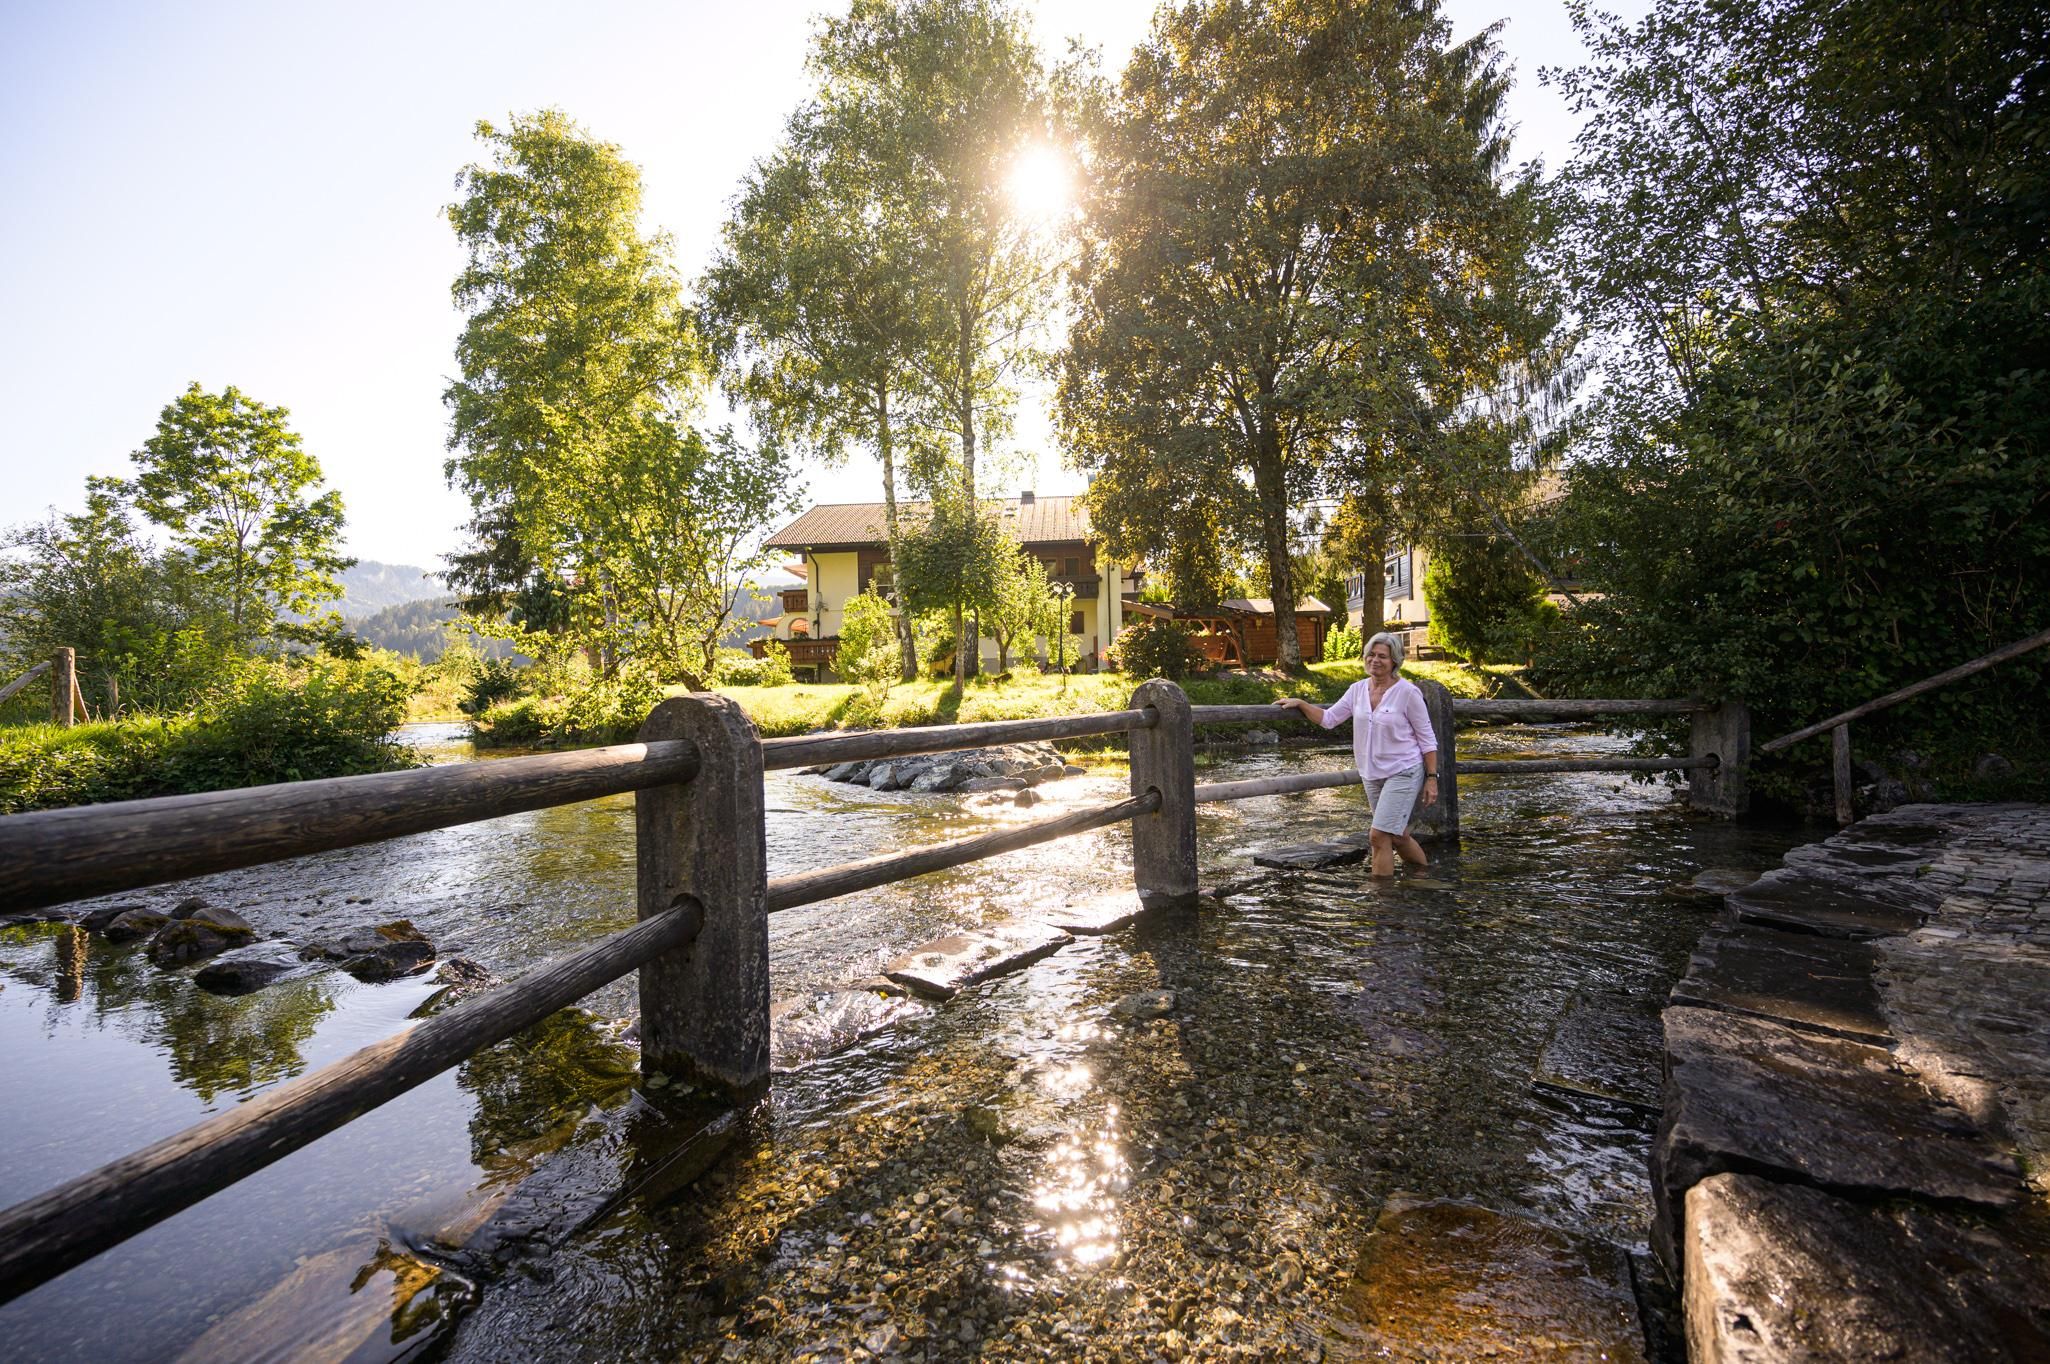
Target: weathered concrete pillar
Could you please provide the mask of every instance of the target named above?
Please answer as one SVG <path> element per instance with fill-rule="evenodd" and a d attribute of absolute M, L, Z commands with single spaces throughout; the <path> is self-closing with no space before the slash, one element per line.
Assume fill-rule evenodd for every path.
<path fill-rule="evenodd" d="M 1693 808 L 1727 817 L 1742 815 L 1748 808 L 1748 772 L 1751 744 L 1749 707 L 1741 701 L 1727 701 L 1710 710 L 1696 712 L 1691 716 L 1689 750 L 1690 758 L 1717 757 L 1720 765 L 1713 769 L 1689 769 L 1689 803 Z"/>
<path fill-rule="evenodd" d="M 1416 834 L 1443 842 L 1457 842 L 1459 835 L 1458 789 L 1456 753 L 1456 721 L 1451 694 L 1444 685 L 1427 679 L 1411 678 L 1423 695 L 1438 745 L 1437 767 L 1439 799 L 1435 806 L 1419 805 L 1412 821 Z M 1364 722 L 1366 716 L 1355 717 L 1355 724 Z"/>
<path fill-rule="evenodd" d="M 65 647 L 56 650 L 52 665 L 51 723 L 70 728 L 75 722 L 74 700 L 78 693 L 76 678 L 76 661 L 75 648 Z"/>
<path fill-rule="evenodd" d="M 1191 900 L 1197 892 L 1197 877 L 1192 714 L 1185 693 L 1173 682 L 1155 678 L 1136 689 L 1129 704 L 1133 708 L 1155 707 L 1160 719 L 1155 726 L 1130 732 L 1131 790 L 1134 797 L 1156 788 L 1163 799 L 1159 810 L 1132 820 L 1135 885 L 1141 900 L 1149 906 Z"/>
<path fill-rule="evenodd" d="M 650 961 L 639 973 L 643 1067 L 681 1079 L 713 1082 L 741 1101 L 760 1095 L 768 1083 L 770 1037 L 763 770 L 757 732 L 740 708 L 727 697 L 700 693 L 666 700 L 656 707 L 638 733 L 641 741 L 689 739 L 701 754 L 698 773 L 690 782 L 641 790 L 636 795 L 639 918 L 652 918 L 690 897 L 703 906 L 703 928 L 693 942 Z"/>

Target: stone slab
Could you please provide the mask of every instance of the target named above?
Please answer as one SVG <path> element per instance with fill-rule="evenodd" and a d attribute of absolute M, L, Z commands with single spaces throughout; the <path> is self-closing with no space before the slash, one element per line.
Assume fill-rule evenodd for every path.
<path fill-rule="evenodd" d="M 1309 870 L 1356 864 L 1366 859 L 1371 849 L 1370 834 L 1360 833 L 1329 841 L 1281 845 L 1255 852 L 1253 860 L 1256 865 L 1291 870 Z"/>
<path fill-rule="evenodd" d="M 1968 1213 L 1900 1204 L 1878 1207 L 1850 1202 L 1815 1189 L 1726 1172 L 1702 1181 L 1686 1195 L 1684 1302 L 1689 1358 L 1695 1364 L 1826 1364 L 1831 1361 L 1910 1360 L 1949 1364 L 2050 1359 L 2050 1280 L 2040 1248 L 2017 1244 L 2010 1227 Z"/>
<path fill-rule="evenodd" d="M 1391 1199 L 1366 1242 L 1349 1301 L 1366 1336 L 1358 1357 L 1447 1361 L 1531 1359 L 1645 1361 L 1645 1346 L 1625 1256 L 1614 1247 L 1578 1238 L 1528 1220 L 1462 1202 Z"/>
<path fill-rule="evenodd" d="M 1788 932 L 1740 923 L 1704 936 L 1691 959 L 1687 973 L 1671 992 L 1671 1003 L 1715 1008 L 1767 1018 L 1797 1027 L 1879 1045 L 1890 1044 L 1891 1034 L 1873 978 L 1875 953 L 1867 941 Z"/>
<path fill-rule="evenodd" d="M 1812 864 L 1798 867 L 1785 867 L 1766 874 L 1751 886 L 1729 895 L 1726 904 L 1742 920 L 1782 929 L 1856 939 L 1890 936 L 1915 930 L 1935 898 L 1921 893 L 1901 878 L 1861 878 L 1830 872 Z"/>
<path fill-rule="evenodd" d="M 924 1007 L 908 1001 L 894 985 L 889 994 L 863 989 L 838 990 L 781 1000 L 771 1006 L 771 1065 L 774 1070 L 787 1071 L 829 1055 L 885 1029 L 906 1015 L 921 1012 Z"/>
<path fill-rule="evenodd" d="M 178 1357 L 180 1364 L 269 1359 L 344 1361 L 371 1364 L 417 1358 L 446 1338 L 477 1293 L 473 1286 L 441 1266 L 423 1261 L 383 1240 L 347 1245 L 307 1259 L 255 1302 L 219 1320 Z"/>
<path fill-rule="evenodd" d="M 1589 1096 L 1650 1113 L 1657 1112 L 1661 1087 L 1661 1034 L 1659 1017 L 1623 998 L 1599 997 L 1577 999 L 1560 1018 L 1541 1053 L 1531 1079 L 1536 1086 L 1577 1097 Z"/>
<path fill-rule="evenodd" d="M 1957 1106 L 1901 1070 L 1889 1050 L 1799 1031 L 1774 1022 L 1705 1009 L 1674 1007 L 1664 1013 L 1666 1073 L 1663 1114 L 1651 1161 L 1656 1209 L 1653 1241 L 1670 1267 L 1680 1246 L 1681 1198 L 1700 1180 L 1731 1170 L 1775 1175 L 1844 1192 L 1868 1195 L 1912 1195 L 2000 1207 L 2014 1204 L 2021 1190 L 2019 1166 L 2011 1152 Z"/>
<path fill-rule="evenodd" d="M 919 994 L 940 999 L 951 998 L 962 989 L 995 976 L 1019 969 L 1073 941 L 1071 935 L 1049 924 L 1027 921 L 1010 921 L 930 941 L 887 963 L 882 974 Z"/>
<path fill-rule="evenodd" d="M 1047 923 L 1067 933 L 1079 935 L 1101 935 L 1132 924 L 1147 908 L 1134 890 L 1104 894 L 1068 904 L 1043 916 Z"/>

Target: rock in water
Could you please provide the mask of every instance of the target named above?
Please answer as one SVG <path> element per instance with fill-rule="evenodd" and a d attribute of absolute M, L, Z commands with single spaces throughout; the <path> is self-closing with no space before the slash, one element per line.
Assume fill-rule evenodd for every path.
<path fill-rule="evenodd" d="M 943 761 L 926 769 L 912 780 L 907 789 L 916 792 L 944 792 L 953 790 L 964 779 L 959 764 Z"/>
<path fill-rule="evenodd" d="M 151 960 L 160 966 L 171 967 L 205 959 L 254 941 L 256 934 L 254 927 L 232 911 L 202 904 L 183 918 L 176 918 L 158 931 L 150 941 L 148 951 Z"/>
<path fill-rule="evenodd" d="M 1111 1012 L 1115 1017 L 1132 1021 L 1143 1021 L 1162 1017 L 1174 1010 L 1178 1003 L 1176 995 L 1172 991 L 1159 990 L 1135 993 L 1122 998 L 1112 1006 Z"/>
<path fill-rule="evenodd" d="M 125 902 L 89 911 L 77 920 L 79 926 L 89 932 L 104 933 L 111 924 L 125 914 L 135 911 L 149 912 L 147 906 L 139 902 Z"/>
<path fill-rule="evenodd" d="M 300 951 L 303 959 L 333 961 L 352 976 L 367 982 L 385 981 L 420 972 L 433 963 L 437 954 L 431 943 L 407 920 L 397 920 L 367 929 L 354 930 L 337 939 L 316 941 Z"/>
<path fill-rule="evenodd" d="M 103 934 L 109 943 L 125 943 L 149 936 L 171 921 L 167 914 L 143 907 L 135 907 L 122 912 L 104 925 Z"/>
<path fill-rule="evenodd" d="M 252 993 L 283 978 L 306 970 L 295 945 L 281 940 L 253 944 L 225 951 L 201 968 L 194 976 L 196 984 L 212 993 L 232 996 Z"/>

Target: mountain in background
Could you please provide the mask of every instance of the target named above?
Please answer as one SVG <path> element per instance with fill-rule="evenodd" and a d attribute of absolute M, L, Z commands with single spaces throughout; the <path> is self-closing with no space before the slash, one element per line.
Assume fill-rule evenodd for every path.
<path fill-rule="evenodd" d="M 361 560 L 338 576 L 344 595 L 334 606 L 345 619 L 353 621 L 369 617 L 386 608 L 406 603 L 443 599 L 448 594 L 445 584 L 427 570 L 411 565 L 388 564 L 370 560 Z"/>
<path fill-rule="evenodd" d="M 441 656 L 446 642 L 444 627 L 460 614 L 452 597 L 439 596 L 398 602 L 368 614 L 349 618 L 349 629 L 362 641 L 403 654 L 422 662 L 433 662 Z M 780 601 L 773 593 L 742 595 L 734 604 L 734 619 L 723 643 L 729 647 L 743 647 L 748 640 L 768 632 L 760 622 L 778 613 Z M 477 639 L 473 644 L 485 657 L 523 659 L 508 641 Z M 349 606 L 341 608 L 349 616 Z"/>

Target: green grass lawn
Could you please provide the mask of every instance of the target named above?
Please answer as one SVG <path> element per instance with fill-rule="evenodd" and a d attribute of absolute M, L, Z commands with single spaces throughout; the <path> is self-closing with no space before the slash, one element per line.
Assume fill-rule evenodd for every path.
<path fill-rule="evenodd" d="M 897 727 L 1046 717 L 1124 709 L 1136 684 L 1120 674 L 1076 675 L 1063 682 L 1057 676 L 1017 673 L 1005 680 L 974 679 L 957 696 L 944 680 L 923 680 L 895 685 L 877 715 L 858 688 L 844 684 L 795 684 L 778 687 L 736 687 L 720 689 L 741 705 L 763 736 L 774 737 L 849 726 Z M 1312 663 L 1306 677 L 1191 678 L 1182 683 L 1193 704 L 1263 704 L 1290 695 L 1328 704 L 1364 674 L 1358 662 Z M 1441 682 L 1457 696 L 1483 695 L 1482 681 L 1471 672 L 1449 664 L 1420 662 L 1408 665 L 1408 674 Z"/>

